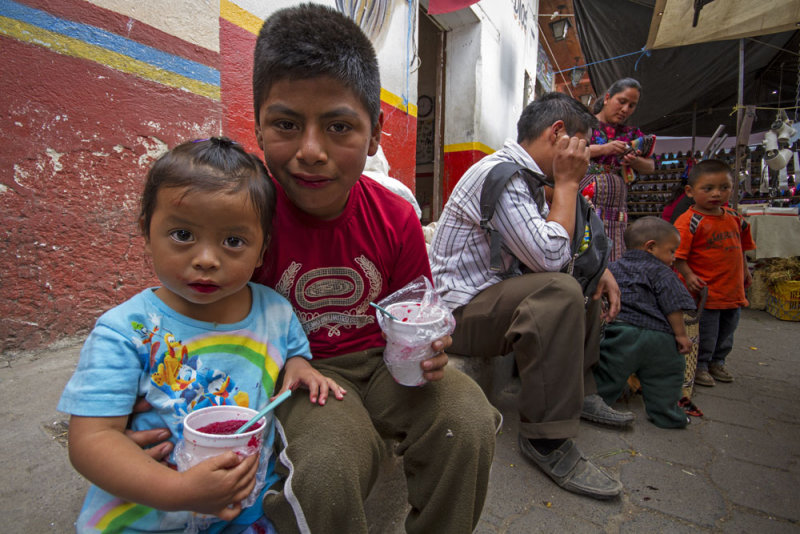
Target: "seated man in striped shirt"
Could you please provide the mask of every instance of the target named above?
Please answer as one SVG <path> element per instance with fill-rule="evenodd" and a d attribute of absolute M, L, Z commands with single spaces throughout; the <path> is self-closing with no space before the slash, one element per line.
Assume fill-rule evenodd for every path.
<path fill-rule="evenodd" d="M 526 106 L 519 121 L 517 141 L 508 140 L 502 149 L 474 164 L 459 181 L 443 211 L 429 253 L 435 285 L 457 319 L 451 353 L 488 358 L 514 351 L 522 383 L 519 440 L 521 451 L 564 489 L 602 499 L 612 498 L 620 494 L 622 485 L 583 456 L 572 438 L 577 434 L 580 417 L 621 427 L 632 423 L 633 413 L 612 411 L 598 396 L 591 368 L 598 361 L 601 318 L 611 322 L 619 309 L 619 287 L 607 269 L 587 309 L 581 287 L 573 277 L 560 271 L 571 258 L 571 245 L 580 182 L 589 163 L 588 137 L 596 120 L 581 103 L 561 93 L 550 93 Z M 490 224 L 502 236 L 501 271 L 490 270 L 490 238 L 481 226 L 480 198 L 484 179 L 494 165 L 502 162 L 514 162 L 546 176 L 555 186 L 544 191 L 547 201 L 541 212 L 523 177 L 518 174 L 508 180 Z M 609 309 L 601 310 L 601 295 L 608 297 Z"/>

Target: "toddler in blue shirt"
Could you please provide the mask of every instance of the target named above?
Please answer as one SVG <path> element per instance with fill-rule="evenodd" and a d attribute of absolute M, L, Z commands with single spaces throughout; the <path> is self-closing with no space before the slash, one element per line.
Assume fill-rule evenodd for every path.
<path fill-rule="evenodd" d="M 688 423 L 688 418 L 678 403 L 681 397 L 685 366 L 685 354 L 691 351 L 692 345 L 686 333 L 683 311 L 695 309 L 695 302 L 671 267 L 681 238 L 678 232 L 668 221 L 655 217 L 643 217 L 630 225 L 624 235 L 626 250 L 622 257 L 608 265 L 621 290 L 621 309 L 615 322 L 606 326 L 605 336 L 600 345 L 600 361 L 594 370 L 598 392 L 608 404 L 615 402 L 621 394 L 629 376 L 635 373 L 640 382 L 646 410 L 651 421 L 661 428 L 684 428 Z"/>

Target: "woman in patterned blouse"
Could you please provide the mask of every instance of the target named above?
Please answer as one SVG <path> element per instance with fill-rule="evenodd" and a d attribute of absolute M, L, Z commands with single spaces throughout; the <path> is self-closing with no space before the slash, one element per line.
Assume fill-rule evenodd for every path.
<path fill-rule="evenodd" d="M 607 235 L 613 240 L 610 262 L 621 256 L 625 249 L 623 236 L 627 223 L 627 186 L 634 177 L 633 171 L 654 171 L 654 161 L 650 158 L 641 156 L 639 152 L 631 147 L 631 142 L 645 135 L 637 127 L 625 125 L 626 121 L 636 108 L 641 95 L 641 86 L 637 80 L 630 78 L 625 78 L 615 81 L 605 94 L 602 100 L 598 100 L 593 111 L 599 122 L 593 133 L 590 143 L 591 162 L 587 174 L 581 183 L 582 189 L 594 182 L 594 195 L 592 200 L 600 217 L 604 223 Z"/>

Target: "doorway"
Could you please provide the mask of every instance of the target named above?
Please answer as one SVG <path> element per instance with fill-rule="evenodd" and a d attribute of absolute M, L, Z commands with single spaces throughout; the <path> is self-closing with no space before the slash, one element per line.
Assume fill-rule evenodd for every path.
<path fill-rule="evenodd" d="M 420 7 L 419 14 L 418 52 L 420 63 L 417 79 L 417 124 L 415 194 L 422 211 L 421 221 L 423 225 L 438 220 L 442 207 L 443 147 L 445 63 L 445 32 Z"/>

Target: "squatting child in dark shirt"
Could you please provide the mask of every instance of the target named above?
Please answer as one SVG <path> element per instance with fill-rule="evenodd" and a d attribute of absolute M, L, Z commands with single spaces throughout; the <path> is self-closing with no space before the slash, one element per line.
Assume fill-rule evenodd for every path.
<path fill-rule="evenodd" d="M 662 428 L 684 428 L 688 423 L 688 417 L 678 404 L 681 395 L 685 365 L 685 354 L 690 351 L 692 345 L 686 333 L 683 311 L 696 309 L 694 300 L 671 268 L 681 239 L 678 231 L 668 221 L 655 217 L 645 217 L 637 220 L 627 228 L 624 237 L 627 250 L 619 260 L 608 265 L 621 289 L 621 310 L 615 322 L 606 326 L 605 336 L 600 346 L 600 360 L 594 371 L 599 393 L 608 404 L 615 402 L 621 394 L 629 376 L 635 373 L 640 381 L 647 414 L 653 423 Z"/>

